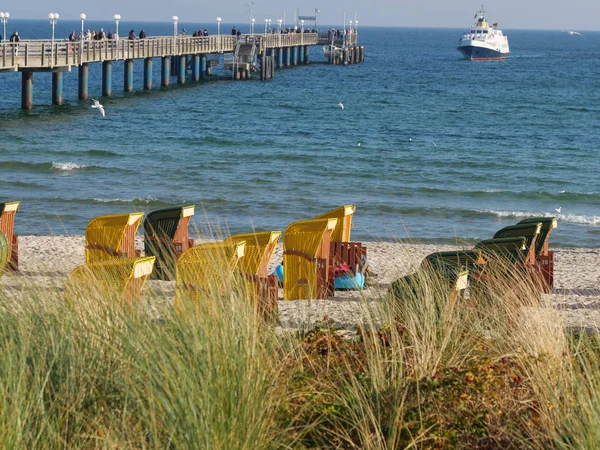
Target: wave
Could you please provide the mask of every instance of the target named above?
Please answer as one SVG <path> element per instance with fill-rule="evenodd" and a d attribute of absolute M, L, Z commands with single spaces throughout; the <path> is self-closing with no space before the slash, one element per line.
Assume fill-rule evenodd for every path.
<path fill-rule="evenodd" d="M 118 205 L 124 205 L 128 204 L 137 205 L 167 206 L 173 205 L 173 202 L 165 202 L 159 199 L 152 197 L 136 197 L 129 199 L 121 199 L 117 198 L 113 199 L 93 198 L 92 197 L 91 202 Z M 83 202 L 87 201 L 86 199 L 82 199 Z"/>
<path fill-rule="evenodd" d="M 51 165 L 52 170 L 59 171 L 71 171 L 79 169 L 83 169 L 89 167 L 86 165 L 73 163 L 71 162 L 62 163 L 58 162 L 52 162 Z"/>
<path fill-rule="evenodd" d="M 89 150 L 85 152 L 85 153 L 91 156 L 104 157 L 115 157 L 122 156 L 117 153 L 107 150 Z"/>
<path fill-rule="evenodd" d="M 491 215 L 500 218 L 511 218 L 522 219 L 536 217 L 557 217 L 561 221 L 574 224 L 600 226 L 600 216 L 593 216 L 570 214 L 553 214 L 545 212 L 534 212 L 512 211 L 479 210 L 472 210 L 477 213 Z"/>

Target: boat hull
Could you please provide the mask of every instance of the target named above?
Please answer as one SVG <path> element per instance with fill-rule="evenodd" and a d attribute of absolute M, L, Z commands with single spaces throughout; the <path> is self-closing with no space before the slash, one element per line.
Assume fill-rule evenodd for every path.
<path fill-rule="evenodd" d="M 507 59 L 509 56 L 509 54 L 481 46 L 469 45 L 460 45 L 457 49 L 466 59 L 473 60 L 498 60 Z"/>

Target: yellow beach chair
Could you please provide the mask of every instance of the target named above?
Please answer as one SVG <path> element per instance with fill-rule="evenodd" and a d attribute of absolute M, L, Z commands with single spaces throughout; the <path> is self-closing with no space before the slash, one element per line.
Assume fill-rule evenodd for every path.
<path fill-rule="evenodd" d="M 64 291 L 66 301 L 72 302 L 81 299 L 98 299 L 109 298 L 125 304 L 132 304 L 140 301 L 142 289 L 146 280 L 151 273 L 155 262 L 155 256 L 138 258 L 115 258 L 90 264 L 86 264 L 76 267 L 67 278 Z"/>
<path fill-rule="evenodd" d="M 177 262 L 176 271 L 175 307 L 183 307 L 184 301 L 188 307 L 190 300 L 199 307 L 201 294 L 204 296 L 221 295 L 230 287 L 236 265 L 245 253 L 245 241 L 238 242 L 223 242 L 200 244 L 189 249 L 181 255 Z"/>
<path fill-rule="evenodd" d="M 327 297 L 328 289 L 330 245 L 331 236 L 338 222 L 336 218 L 319 219 L 295 222 L 288 226 L 284 233 L 284 248 L 283 255 L 284 277 L 284 300 L 307 299 L 322 299 Z"/>
<path fill-rule="evenodd" d="M 330 250 L 330 261 L 331 271 L 342 264 L 347 265 L 353 273 L 361 270 L 366 260 L 367 252 L 367 248 L 360 242 L 350 242 L 353 215 L 356 209 L 356 205 L 345 205 L 320 216 L 316 219 L 331 218 L 339 219 L 335 228 L 332 234 Z M 333 293 L 334 283 L 334 279 L 332 275 L 329 279 L 328 291 Z"/>
<path fill-rule="evenodd" d="M 16 213 L 20 205 L 20 201 L 13 201 L 15 202 L 0 203 L 0 232 L 4 234 L 8 242 L 9 254 L 7 265 L 8 268 L 14 271 L 18 271 L 18 236 L 14 234 L 14 222 Z"/>
<path fill-rule="evenodd" d="M 127 214 L 121 214 L 101 216 L 95 218 L 90 221 L 86 229 L 86 263 L 90 264 L 106 260 L 117 258 L 131 258 L 136 257 L 135 246 L 135 235 L 143 217 L 144 213 L 131 213 Z"/>
<path fill-rule="evenodd" d="M 278 310 L 278 279 L 276 275 L 270 276 L 268 273 L 268 264 L 278 243 L 282 233 L 278 231 L 261 232 L 235 235 L 225 239 L 224 243 L 232 243 L 245 242 L 244 256 L 239 263 L 237 268 L 248 281 L 248 291 L 259 315 L 268 320 L 275 318 Z"/>
<path fill-rule="evenodd" d="M 4 233 L 0 232 L 0 278 L 8 263 L 10 253 L 8 241 Z"/>

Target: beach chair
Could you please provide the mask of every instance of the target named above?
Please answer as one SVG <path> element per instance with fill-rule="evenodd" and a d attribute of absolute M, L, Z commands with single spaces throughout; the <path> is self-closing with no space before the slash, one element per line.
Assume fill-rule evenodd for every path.
<path fill-rule="evenodd" d="M 348 266 L 351 272 L 358 272 L 362 267 L 367 255 L 367 248 L 360 242 L 350 242 L 353 215 L 356 209 L 356 205 L 345 205 L 317 217 L 317 219 L 326 219 L 335 218 L 339 220 L 332 234 L 330 249 L 330 263 L 331 267 L 330 271 L 334 271 L 342 265 Z M 328 291 L 333 292 L 334 278 L 332 275 L 329 279 Z"/>
<path fill-rule="evenodd" d="M 420 290 L 426 290 L 433 287 L 438 287 L 441 291 L 446 293 L 448 302 L 454 302 L 470 285 L 470 275 L 485 263 L 480 251 L 472 250 L 470 251 L 456 251 L 436 252 L 426 256 L 416 272 L 401 278 L 393 282 L 388 291 L 388 295 L 397 300 L 401 300 L 406 296 L 417 296 Z"/>
<path fill-rule="evenodd" d="M 135 250 L 135 235 L 143 217 L 144 213 L 130 213 L 126 214 L 121 214 L 101 216 L 94 218 L 87 224 L 85 236 L 86 240 L 86 263 L 89 264 L 116 258 L 133 258 L 137 256 Z"/>
<path fill-rule="evenodd" d="M 4 234 L 8 242 L 9 250 L 9 256 L 7 266 L 9 270 L 18 271 L 18 236 L 14 232 L 14 222 L 16 213 L 21 203 L 15 200 L 14 202 L 0 203 L 0 232 Z"/>
<path fill-rule="evenodd" d="M 189 238 L 189 222 L 194 213 L 195 205 L 163 209 L 151 212 L 145 218 L 143 223 L 144 235 L 144 247 L 146 256 L 156 256 L 155 268 L 152 277 L 164 280 L 171 280 L 175 278 L 175 270 L 176 262 L 180 255 L 191 247 L 194 243 Z"/>
<path fill-rule="evenodd" d="M 10 254 L 10 249 L 8 241 L 4 233 L 0 232 L 0 277 L 1 277 L 8 263 L 9 258 Z"/>
<path fill-rule="evenodd" d="M 493 235 L 494 239 L 504 238 L 523 237 L 526 239 L 525 247 L 525 255 L 522 264 L 526 266 L 535 266 L 536 243 L 541 231 L 542 226 L 542 222 L 531 222 L 504 227 Z"/>
<path fill-rule="evenodd" d="M 202 306 L 200 302 L 202 296 L 207 297 L 224 294 L 231 286 L 235 269 L 239 260 L 245 255 L 245 241 L 237 242 L 221 242 L 201 244 L 189 249 L 181 255 L 176 264 L 175 306 L 179 308 L 192 304 L 198 307 Z"/>
<path fill-rule="evenodd" d="M 558 224 L 556 217 L 535 217 L 522 220 L 518 224 L 537 223 L 541 223 L 542 225 L 540 235 L 536 241 L 536 245 L 535 258 L 540 278 L 544 281 L 544 289 L 546 293 L 550 293 L 553 286 L 554 264 L 554 252 L 549 251 L 549 238 L 553 229 L 557 228 Z"/>
<path fill-rule="evenodd" d="M 131 305 L 139 303 L 142 289 L 146 280 L 151 273 L 155 262 L 155 256 L 149 257 L 127 258 L 116 258 L 79 266 L 74 269 L 67 279 L 64 290 L 65 300 L 71 302 L 83 299 L 103 299 L 108 298 L 124 304 Z"/>
<path fill-rule="evenodd" d="M 307 299 L 325 299 L 328 295 L 328 280 L 330 275 L 329 264 L 331 236 L 338 222 L 336 218 L 319 219 L 295 222 L 288 226 L 284 233 L 283 250 L 284 279 L 283 283 L 284 293 L 284 300 Z"/>
<path fill-rule="evenodd" d="M 278 279 L 277 275 L 269 275 L 268 270 L 268 264 L 278 243 L 282 233 L 278 231 L 261 232 L 235 235 L 225 239 L 224 243 L 230 243 L 245 242 L 244 256 L 237 265 L 237 269 L 248 281 L 248 291 L 259 315 L 267 320 L 273 319 L 277 316 L 278 308 Z"/>

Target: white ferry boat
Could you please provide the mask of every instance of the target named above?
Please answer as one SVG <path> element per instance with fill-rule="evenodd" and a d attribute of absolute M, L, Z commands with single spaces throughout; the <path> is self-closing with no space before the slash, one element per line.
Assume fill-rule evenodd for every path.
<path fill-rule="evenodd" d="M 509 47 L 508 40 L 501 30 L 497 29 L 497 23 L 490 25 L 486 20 L 484 14 L 485 12 L 482 5 L 481 10 L 475 14 L 475 18 L 477 18 L 477 22 L 460 38 L 457 50 L 467 59 L 474 60 L 491 60 L 504 59 L 508 58 L 509 52 Z"/>

